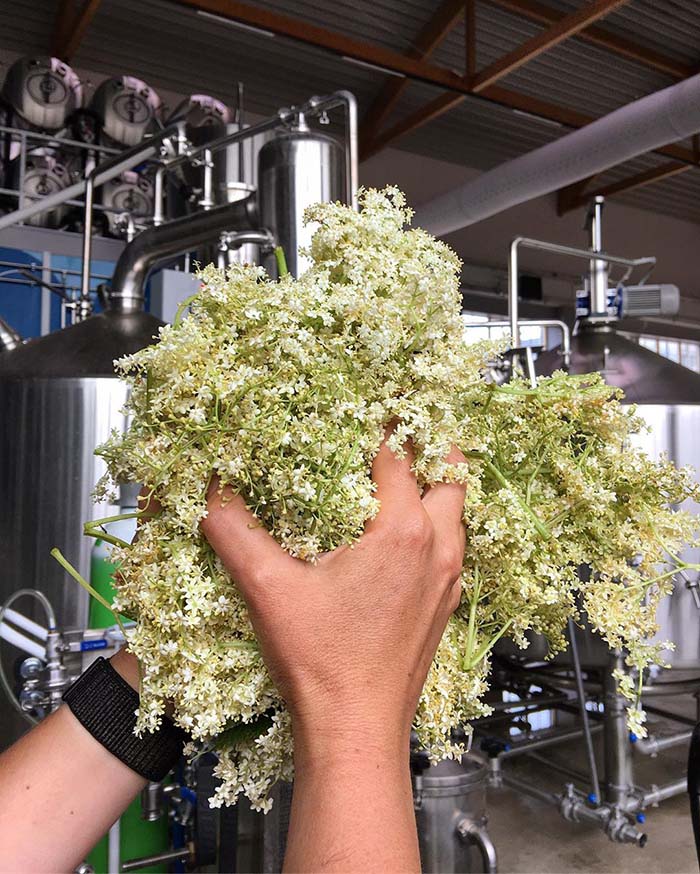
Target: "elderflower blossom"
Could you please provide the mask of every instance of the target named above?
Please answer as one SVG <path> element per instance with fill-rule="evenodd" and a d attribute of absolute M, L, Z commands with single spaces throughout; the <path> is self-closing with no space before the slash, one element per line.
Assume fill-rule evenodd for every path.
<path fill-rule="evenodd" d="M 118 362 L 118 370 L 130 387 L 128 433 L 115 433 L 99 450 L 109 469 L 98 495 L 122 482 L 141 482 L 158 499 L 163 511 L 143 523 L 137 543 L 117 550 L 119 609 L 137 621 L 128 643 L 143 665 L 138 730 L 154 730 L 171 701 L 175 719 L 197 742 L 214 743 L 219 750 L 217 804 L 233 804 L 242 792 L 259 809 L 269 808 L 268 791 L 277 779 L 293 775 L 290 718 L 261 658 L 243 599 L 198 528 L 207 511 L 206 492 L 213 473 L 243 496 L 250 508 L 289 554 L 308 560 L 357 539 L 379 508 L 369 470 L 390 420 L 399 422 L 389 443 L 398 454 L 409 438 L 415 447 L 414 470 L 421 487 L 446 479 L 466 484 L 464 519 L 467 534 L 460 606 L 449 622 L 423 690 L 414 726 L 433 759 L 460 754 L 450 731 L 490 711 L 484 702 L 492 648 L 503 635 L 526 647 L 530 631 L 546 635 L 553 653 L 565 646 L 566 621 L 584 611 L 591 625 L 612 647 L 624 649 L 629 667 L 639 674 L 661 654 L 653 644 L 657 601 L 672 588 L 667 558 L 695 533 L 691 517 L 670 508 L 698 495 L 689 473 L 650 459 L 627 443 L 642 424 L 598 375 L 569 376 L 559 371 L 533 388 L 519 379 L 500 387 L 486 378 L 486 365 L 499 350 L 492 344 L 467 344 L 462 324 L 458 258 L 446 245 L 420 230 L 406 228 L 412 214 L 397 188 L 362 191 L 360 213 L 340 204 L 321 204 L 307 210 L 306 219 L 318 225 L 307 254 L 312 266 L 301 276 L 271 281 L 258 266 L 206 267 L 188 318 L 160 330 L 160 342 Z M 630 722 L 641 735 L 644 727 L 629 674 L 618 680 L 631 701 Z M 444 459 L 453 443 L 463 451 L 467 462 L 452 467 Z M 592 570 L 584 577 L 575 570 L 584 564 Z"/>

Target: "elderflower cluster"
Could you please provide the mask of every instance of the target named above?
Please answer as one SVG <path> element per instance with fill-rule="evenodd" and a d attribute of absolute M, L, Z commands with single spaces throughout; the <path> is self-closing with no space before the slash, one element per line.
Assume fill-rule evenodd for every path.
<path fill-rule="evenodd" d="M 130 386 L 128 433 L 114 435 L 100 450 L 110 473 L 97 492 L 123 482 L 142 482 L 163 508 L 144 524 L 136 544 L 115 551 L 120 567 L 117 608 L 137 621 L 129 645 L 143 665 L 139 730 L 153 730 L 171 700 L 175 719 L 196 741 L 213 742 L 220 751 L 218 803 L 233 803 L 241 792 L 262 810 L 274 780 L 291 776 L 291 734 L 288 714 L 263 664 L 242 597 L 200 532 L 211 474 L 244 496 L 249 507 L 285 549 L 306 561 L 356 539 L 379 508 L 369 470 L 389 421 L 399 421 L 389 444 L 398 451 L 409 438 L 415 447 L 414 470 L 421 486 L 452 478 L 467 484 L 464 517 L 467 534 L 460 606 L 450 621 L 425 684 L 414 726 L 422 743 L 435 758 L 458 754 L 450 730 L 490 711 L 484 701 L 492 647 L 504 635 L 525 647 L 529 631 L 545 634 L 553 651 L 563 647 L 566 622 L 584 610 L 592 626 L 614 647 L 622 647 L 639 673 L 660 655 L 647 641 L 655 632 L 655 607 L 672 583 L 663 563 L 693 534 L 691 518 L 670 508 L 696 492 L 689 473 L 650 459 L 626 442 L 642 424 L 598 375 L 543 377 L 535 389 L 518 379 L 500 387 L 487 378 L 487 364 L 497 350 L 490 344 L 468 344 L 462 324 L 458 258 L 447 246 L 420 230 L 406 228 L 411 216 L 400 191 L 362 191 L 360 213 L 339 204 L 322 204 L 307 210 L 307 219 L 319 225 L 308 252 L 312 265 L 302 276 L 271 281 L 259 266 L 206 267 L 188 317 L 160 330 L 160 342 L 118 362 L 118 370 Z M 452 468 L 444 459 L 455 443 L 468 461 Z"/>

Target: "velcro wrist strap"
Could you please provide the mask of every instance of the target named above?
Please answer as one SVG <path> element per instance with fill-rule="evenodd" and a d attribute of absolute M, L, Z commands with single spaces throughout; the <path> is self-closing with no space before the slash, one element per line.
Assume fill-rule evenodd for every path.
<path fill-rule="evenodd" d="M 99 658 L 64 692 L 63 699 L 73 714 L 89 733 L 113 755 L 138 774 L 151 781 L 161 781 L 173 767 L 182 753 L 183 744 L 188 740 L 187 734 L 168 718 L 163 716 L 161 727 L 153 733 L 146 732 L 140 737 L 134 734 L 139 696 L 105 658 Z"/>

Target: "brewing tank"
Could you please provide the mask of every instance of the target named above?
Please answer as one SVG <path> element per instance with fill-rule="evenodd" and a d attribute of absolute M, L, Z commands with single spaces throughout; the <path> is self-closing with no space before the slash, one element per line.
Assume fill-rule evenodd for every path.
<path fill-rule="evenodd" d="M 126 386 L 114 376 L 113 360 L 153 342 L 161 322 L 147 313 L 107 310 L 78 324 L 28 342 L 4 353 L 0 359 L 0 565 L 0 603 L 19 588 L 34 587 L 45 593 L 53 604 L 60 627 L 85 627 L 88 616 L 88 595 L 66 574 L 49 554 L 57 546 L 85 577 L 89 578 L 91 541 L 82 534 L 84 521 L 109 515 L 119 509 L 106 502 L 94 504 L 90 495 L 105 466 L 94 454 L 95 447 L 107 439 L 112 429 L 124 430 L 126 423 L 122 409 L 126 399 Z M 26 727 L 10 706 L 0 704 L 0 749 L 12 743 Z M 19 652 L 3 642 L 4 666 L 11 676 Z M 21 611 L 30 613 L 30 601 L 19 602 Z M 45 618 L 38 613 L 33 618 L 43 623 Z"/>
<path fill-rule="evenodd" d="M 277 245 L 283 248 L 289 270 L 296 277 L 308 266 L 308 260 L 299 255 L 298 249 L 309 245 L 314 230 L 313 226 L 303 224 L 303 212 L 306 207 L 315 203 L 347 199 L 345 176 L 344 149 L 333 137 L 309 130 L 302 118 L 296 127 L 269 140 L 260 150 L 258 160 L 258 193 L 261 225 L 272 232 Z M 273 259 L 268 259 L 267 268 L 272 275 L 276 275 Z"/>

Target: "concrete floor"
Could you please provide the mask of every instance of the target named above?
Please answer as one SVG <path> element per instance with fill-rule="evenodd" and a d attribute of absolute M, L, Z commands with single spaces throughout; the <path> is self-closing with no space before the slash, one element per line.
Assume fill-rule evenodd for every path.
<path fill-rule="evenodd" d="M 620 874 L 684 874 L 698 871 L 686 793 L 646 810 L 647 821 L 641 828 L 648 834 L 648 844 L 643 848 L 611 842 L 602 831 L 592 824 L 566 822 L 555 808 L 507 789 L 490 789 L 488 793 L 489 832 L 497 849 L 500 874 L 566 874 L 570 872 L 614 872 Z M 666 751 L 654 759 L 635 756 L 635 781 L 638 785 L 663 784 L 678 779 L 685 774 L 687 751 L 684 746 Z M 502 763 L 513 775 L 547 791 L 561 791 L 566 778 L 540 763 L 520 758 Z M 561 744 L 549 755 L 574 768 L 586 770 L 579 746 Z M 663 734 L 681 727 L 650 718 L 652 733 Z M 600 774 L 602 770 L 600 737 L 596 740 Z"/>

